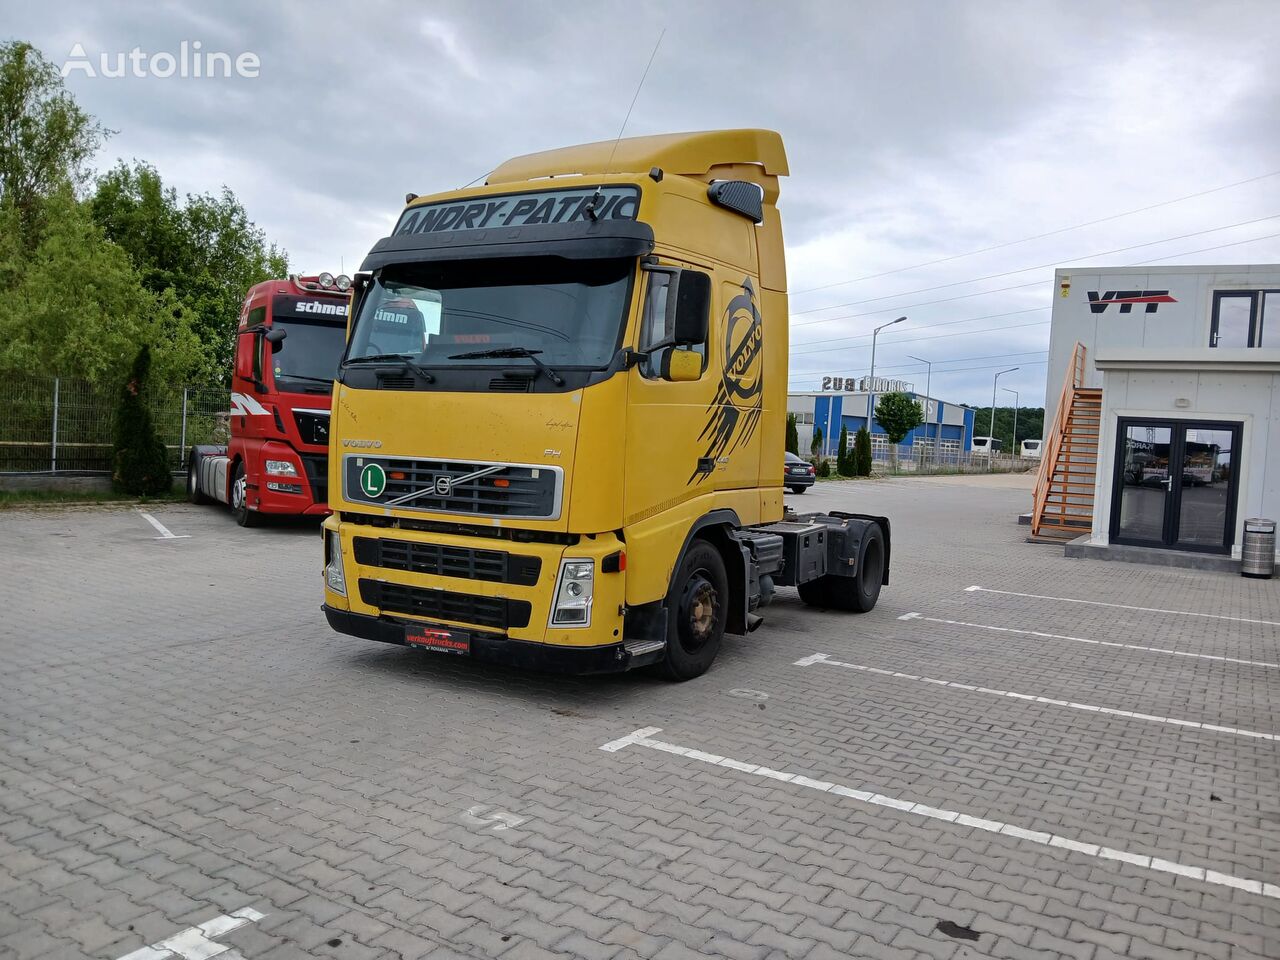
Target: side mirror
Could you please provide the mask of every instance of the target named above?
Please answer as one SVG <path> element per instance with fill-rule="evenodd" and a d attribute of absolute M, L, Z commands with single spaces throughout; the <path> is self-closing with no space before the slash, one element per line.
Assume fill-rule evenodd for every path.
<path fill-rule="evenodd" d="M 692 382 L 700 379 L 702 372 L 703 356 L 696 351 L 685 349 L 672 349 L 664 352 L 661 361 L 661 375 L 663 379 L 672 382 Z"/>
<path fill-rule="evenodd" d="M 266 341 L 274 346 L 278 346 L 287 336 L 287 329 L 278 327 L 273 327 L 265 333 L 265 337 Z"/>
<path fill-rule="evenodd" d="M 672 342 L 677 346 L 691 346 L 705 343 L 708 335 L 711 288 L 710 276 L 700 271 L 692 270 L 681 270 L 675 279 L 676 288 L 674 297 L 668 296 L 667 309 L 674 314 L 667 328 L 672 331 Z M 699 356 L 699 376 L 701 371 Z"/>

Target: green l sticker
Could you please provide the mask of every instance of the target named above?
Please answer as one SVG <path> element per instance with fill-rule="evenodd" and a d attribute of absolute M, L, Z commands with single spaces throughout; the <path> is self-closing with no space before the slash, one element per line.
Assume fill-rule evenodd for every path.
<path fill-rule="evenodd" d="M 368 497 L 375 498 L 381 496 L 385 489 L 386 483 L 386 475 L 384 470 L 378 463 L 370 463 L 363 468 L 360 477 L 360 485 L 362 490 Z"/>

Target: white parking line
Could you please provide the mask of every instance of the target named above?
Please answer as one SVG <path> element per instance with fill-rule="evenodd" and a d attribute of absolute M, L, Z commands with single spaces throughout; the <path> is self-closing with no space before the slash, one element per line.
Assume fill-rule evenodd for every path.
<path fill-rule="evenodd" d="M 1245 659 L 1216 655 L 1203 654 L 1141 645 L 1055 634 L 1032 630 L 1005 627 L 939 618 L 926 616 L 917 612 L 911 612 L 898 617 L 902 621 L 917 620 L 1000 632 L 1026 635 L 1049 639 L 1059 639 L 1094 645 L 1148 652 L 1267 668 L 1280 668 L 1280 663 Z"/>
<path fill-rule="evenodd" d="M 975 817 L 955 811 L 938 808 L 914 801 L 886 796 L 872 791 L 853 788 L 835 782 L 786 771 L 777 770 L 653 739 L 661 728 L 647 727 L 600 746 L 601 751 L 615 752 L 632 745 L 672 754 L 752 775 L 789 783 L 867 804 L 891 808 L 905 813 L 961 825 L 988 832 L 1106 860 L 1113 860 L 1153 870 L 1229 887 L 1280 900 L 1280 885 L 1221 873 L 1211 870 L 1070 838 L 1044 831 L 1029 830 L 996 820 Z"/>
<path fill-rule="evenodd" d="M 1117 709 L 979 686 L 839 661 L 823 653 L 816 653 L 795 662 L 795 666 L 827 665 L 899 679 L 905 679 L 945 687 L 1024 701 L 1069 708 L 1084 711 L 1187 728 L 1197 729 L 1271 741 L 1280 740 L 1280 735 L 1227 726 L 1211 724 Z"/>
<path fill-rule="evenodd" d="M 153 539 L 161 539 L 165 540 L 190 538 L 190 535 L 175 535 L 169 530 L 152 515 L 138 508 L 137 512 L 153 526 L 161 535 Z"/>
<path fill-rule="evenodd" d="M 229 916 L 219 916 L 154 944 L 140 948 L 118 959 L 121 960 L 161 960 L 175 956 L 184 960 L 204 960 L 217 956 L 227 960 L 244 960 L 243 955 L 233 948 L 216 942 L 213 938 L 222 936 L 249 923 L 261 920 L 266 915 L 250 908 L 244 908 L 234 912 Z"/>
<path fill-rule="evenodd" d="M 1055 596 L 1039 595 L 987 588 L 976 585 L 965 587 L 965 592 L 980 592 L 1070 603 L 1084 604 L 1148 612 L 1266 625 L 1280 626 L 1280 621 L 1275 621 L 1218 615 L 1179 610 L 1146 607 L 1115 603 Z"/>

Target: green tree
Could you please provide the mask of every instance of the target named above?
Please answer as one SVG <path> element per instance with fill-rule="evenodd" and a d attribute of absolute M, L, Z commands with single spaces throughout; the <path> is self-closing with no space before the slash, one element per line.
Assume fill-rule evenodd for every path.
<path fill-rule="evenodd" d="M 150 349 L 144 345 L 135 356 L 131 371 L 122 388 L 115 427 L 113 485 L 117 491 L 133 495 L 154 495 L 171 490 L 172 482 L 167 450 L 157 435 L 143 396 L 150 368 Z"/>
<path fill-rule="evenodd" d="M 84 204 L 78 201 L 66 184 L 43 202 L 44 217 L 33 249 L 27 252 L 11 230 L 21 217 L 16 209 L 0 209 L 0 371 L 85 378 L 92 381 L 120 381 L 141 343 L 154 347 L 156 373 L 164 382 L 181 382 L 200 361 L 200 349 L 183 308 L 170 291 L 156 295 L 143 288 L 124 251 L 106 240 Z"/>
<path fill-rule="evenodd" d="M 848 428 L 842 424 L 837 455 L 836 467 L 838 475 L 845 477 L 854 476 L 852 455 L 849 446 Z"/>
<path fill-rule="evenodd" d="M 286 276 L 289 268 L 285 253 L 266 241 L 264 233 L 249 218 L 242 204 L 226 186 L 217 194 L 188 195 L 182 203 L 173 189 L 165 187 L 156 169 L 136 160 L 132 167 L 121 163 L 99 179 L 92 202 L 94 217 L 111 240 L 126 250 L 143 283 L 155 294 L 170 288 L 184 308 L 203 347 L 202 379 L 225 382 L 229 378 L 240 308 L 248 288 L 264 280 Z"/>
<path fill-rule="evenodd" d="M 14 209 L 18 218 L 9 227 L 18 229 L 27 249 L 34 247 L 43 201 L 65 184 L 77 187 L 87 178 L 86 164 L 110 133 L 81 109 L 66 90 L 58 68 L 27 42 L 15 41 L 0 44 L 0 206 Z"/>
<path fill-rule="evenodd" d="M 994 436 L 1003 442 L 1005 452 L 1017 452 L 1021 441 L 1027 439 L 1039 439 L 1044 435 L 1044 408 L 1019 407 L 1017 411 L 1017 439 L 1013 437 L 1014 407 L 996 407 L 995 426 Z M 978 436 L 986 436 L 991 428 L 991 407 L 975 408 L 973 433 Z"/>
<path fill-rule="evenodd" d="M 859 428 L 855 436 L 853 460 L 853 471 L 855 476 L 867 477 L 871 475 L 873 462 L 870 435 L 865 426 Z"/>
<path fill-rule="evenodd" d="M 879 396 L 875 408 L 875 418 L 884 430 L 889 443 L 897 446 L 917 426 L 922 423 L 924 418 L 920 403 L 904 392 L 889 392 Z"/>
<path fill-rule="evenodd" d="M 821 428 L 815 425 L 810 446 L 811 456 L 817 459 L 820 449 L 822 448 L 823 436 Z"/>
<path fill-rule="evenodd" d="M 798 439 L 797 418 L 795 414 L 788 413 L 787 418 L 785 436 L 785 450 L 798 456 L 799 451 L 798 446 L 799 442 Z"/>

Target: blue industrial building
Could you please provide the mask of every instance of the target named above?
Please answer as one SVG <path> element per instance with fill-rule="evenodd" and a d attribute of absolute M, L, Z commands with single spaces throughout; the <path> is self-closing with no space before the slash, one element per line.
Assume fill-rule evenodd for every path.
<path fill-rule="evenodd" d="M 842 425 L 851 436 L 867 424 L 869 395 L 863 392 L 814 392 L 788 394 L 788 412 L 796 415 L 801 450 L 809 450 L 815 426 L 821 430 L 823 438 L 823 452 L 834 456 Z M 909 392 L 925 410 L 925 421 L 903 439 L 903 446 L 935 441 L 939 451 L 967 452 L 971 450 L 974 431 L 974 409 Z M 873 422 L 869 429 L 874 447 L 888 442 L 878 422 Z"/>

